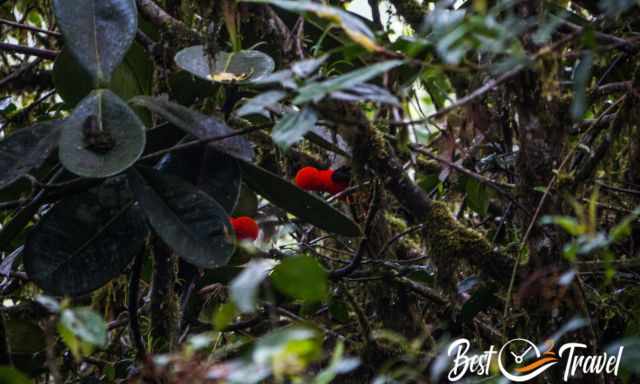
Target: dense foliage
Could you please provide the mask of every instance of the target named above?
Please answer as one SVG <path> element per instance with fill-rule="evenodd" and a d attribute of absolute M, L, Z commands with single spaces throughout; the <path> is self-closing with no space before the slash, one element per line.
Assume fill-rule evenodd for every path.
<path fill-rule="evenodd" d="M 640 354 L 640 223 L 640 8 L 636 0 L 470 0 L 464 1 L 394 0 L 322 1 L 300 0 L 0 0 L 0 296 L 0 382 L 15 383 L 431 383 L 448 382 L 451 362 L 446 350 L 453 340 L 467 338 L 479 352 L 517 338 L 553 343 L 582 342 L 593 355 L 625 346 L 619 374 L 577 374 L 576 381 L 592 383 L 637 383 Z M 561 370 L 547 370 L 537 382 L 563 382 Z M 506 382 L 494 364 L 482 379 Z"/>

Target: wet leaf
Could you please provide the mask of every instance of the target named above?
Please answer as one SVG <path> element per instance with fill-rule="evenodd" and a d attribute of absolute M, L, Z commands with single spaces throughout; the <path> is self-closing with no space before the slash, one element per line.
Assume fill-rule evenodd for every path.
<path fill-rule="evenodd" d="M 371 84 L 359 84 L 350 88 L 330 93 L 331 98 L 339 100 L 356 102 L 365 101 L 370 101 L 384 104 L 388 104 L 400 107 L 400 101 L 385 88 Z"/>
<path fill-rule="evenodd" d="M 145 146 L 146 137 L 144 124 L 125 102 L 112 92 L 108 90 L 96 90 L 82 100 L 74 110 L 70 117 L 65 120 L 60 140 L 59 156 L 62 164 L 70 171 L 78 175 L 86 177 L 108 177 L 119 173 L 131 166 L 141 155 Z M 94 119 L 96 128 L 89 129 L 91 119 Z"/>
<path fill-rule="evenodd" d="M 301 78 L 304 78 L 312 74 L 317 71 L 320 67 L 329 57 L 329 55 L 324 55 L 317 58 L 311 58 L 292 63 L 291 68 L 292 72 L 297 76 Z"/>
<path fill-rule="evenodd" d="M 0 141 L 0 188 L 3 188 L 13 183 L 32 170 L 39 167 L 47 158 L 57 144 L 60 133 L 60 120 L 46 122 L 40 123 L 21 129 Z"/>
<path fill-rule="evenodd" d="M 277 329 L 261 337 L 256 343 L 252 353 L 253 362 L 261 364 L 269 363 L 275 359 L 284 357 L 283 353 L 295 354 L 297 352 L 310 352 L 306 357 L 310 360 L 322 353 L 318 335 L 313 329 L 297 326 L 284 328 Z M 307 348 L 289 348 L 296 345 L 308 347 L 312 350 L 307 350 Z M 309 344 L 303 343 L 308 342 Z"/>
<path fill-rule="evenodd" d="M 293 298 L 310 302 L 317 302 L 325 300 L 328 294 L 328 278 L 327 273 L 315 259 L 309 256 L 304 255 L 300 256 L 289 257 L 276 266 L 271 276 L 271 279 L 274 285 L 280 292 Z"/>
<path fill-rule="evenodd" d="M 474 292 L 470 298 L 463 304 L 461 312 L 463 321 L 468 322 L 472 321 L 475 316 L 480 312 L 493 307 L 494 308 L 498 307 L 499 303 L 499 299 L 495 295 L 495 289 L 488 287 L 482 287 L 475 292 Z"/>
<path fill-rule="evenodd" d="M 636 374 L 640 373 L 640 338 L 636 335 L 630 335 L 617 340 L 616 340 L 607 346 L 605 350 L 608 355 L 617 357 L 620 352 L 620 348 L 623 348 L 621 358 L 620 365 L 623 370 Z"/>
<path fill-rule="evenodd" d="M 296 89 L 298 86 L 293 71 L 289 69 L 284 69 L 286 70 L 277 71 L 267 75 L 253 82 L 255 85 L 278 84 L 284 88 L 289 89 Z"/>
<path fill-rule="evenodd" d="M 63 341 L 70 350 L 74 357 L 78 360 L 85 356 L 91 355 L 95 347 L 101 348 L 106 346 L 107 342 L 107 326 L 103 319 L 94 311 L 88 307 L 80 307 L 78 308 L 66 309 L 62 311 L 58 325 L 58 331 Z"/>
<path fill-rule="evenodd" d="M 640 207 L 638 207 L 630 214 L 624 217 L 622 221 L 609 230 L 609 237 L 613 242 L 617 242 L 622 240 L 626 238 L 632 234 L 632 224 L 637 220 L 640 215 Z"/>
<path fill-rule="evenodd" d="M 574 71 L 573 84 L 574 97 L 571 106 L 571 115 L 574 120 L 578 120 L 582 118 L 586 111 L 589 103 L 589 98 L 587 94 L 587 89 L 592 76 L 593 56 L 590 51 L 585 51 L 576 66 Z"/>
<path fill-rule="evenodd" d="M 229 287 L 230 298 L 240 312 L 247 313 L 252 313 L 256 308 L 256 300 L 258 295 L 259 287 L 267 276 L 271 269 L 273 264 L 271 261 L 262 259 L 263 260 L 252 260 L 245 268 L 231 283 Z"/>
<path fill-rule="evenodd" d="M 269 117 L 269 112 L 266 108 L 273 106 L 285 97 L 286 97 L 287 93 L 279 90 L 271 90 L 258 95 L 249 100 L 234 113 L 237 117 L 241 117 L 254 114 L 263 115 L 261 116 Z"/>
<path fill-rule="evenodd" d="M 14 270 L 16 261 L 21 259 L 22 254 L 24 249 L 24 245 L 21 245 L 12 252 L 6 256 L 4 258 L 0 264 L 0 276 L 9 277 L 11 276 L 11 272 Z"/>
<path fill-rule="evenodd" d="M 349 89 L 359 84 L 363 83 L 380 75 L 404 63 L 402 60 L 391 60 L 370 65 L 330 79 L 322 82 L 311 82 L 298 89 L 298 96 L 293 101 L 294 104 L 301 104 L 313 101 L 314 102 L 319 101 L 327 95 L 331 93 Z"/>
<path fill-rule="evenodd" d="M 129 50 L 122 62 L 115 70 L 108 88 L 126 101 L 135 96 L 149 94 L 152 87 L 153 63 L 140 44 L 134 43 Z M 52 76 L 56 90 L 66 104 L 73 107 L 94 89 L 93 80 L 83 67 L 78 64 L 67 50 L 63 50 L 58 56 L 54 64 Z"/>
<path fill-rule="evenodd" d="M 340 323 L 347 323 L 349 320 L 349 309 L 347 304 L 341 299 L 335 296 L 330 299 L 328 306 L 329 313 L 332 319 Z"/>
<path fill-rule="evenodd" d="M 316 125 L 312 131 L 305 135 L 306 139 L 322 148 L 347 158 L 351 158 L 351 148 L 342 137 L 334 131 L 320 125 Z"/>
<path fill-rule="evenodd" d="M 243 216 L 256 217 L 258 210 L 258 198 L 255 192 L 246 186 L 246 184 L 243 184 L 240 189 L 238 201 L 234 210 L 232 216 L 236 217 Z"/>
<path fill-rule="evenodd" d="M 94 85 L 103 85 L 107 84 L 116 68 L 121 62 L 134 39 L 137 31 L 137 9 L 134 1 L 130 0 L 53 0 L 53 8 L 58 25 L 65 38 L 65 46 L 76 60 L 94 80 Z"/>
<path fill-rule="evenodd" d="M 231 134 L 235 132 L 222 121 L 212 116 L 208 116 L 201 113 L 159 97 L 154 98 L 145 96 L 139 96 L 131 100 L 131 104 L 142 106 L 159 115 L 181 129 L 200 139 L 209 138 Z M 222 152 L 234 157 L 250 161 L 253 159 L 253 149 L 251 145 L 244 137 L 238 136 L 234 136 L 222 140 L 211 142 L 208 145 Z"/>
<path fill-rule="evenodd" d="M 215 84 L 197 77 L 186 71 L 181 70 L 172 74 L 169 80 L 170 84 L 171 94 L 177 102 L 183 105 L 197 105 L 202 100 L 215 94 L 217 85 Z"/>
<path fill-rule="evenodd" d="M 107 337 L 107 327 L 102 317 L 90 308 L 86 307 L 79 307 L 81 308 L 65 309 L 61 314 L 60 321 L 61 325 L 68 329 L 76 337 L 83 341 L 99 347 L 106 347 Z"/>
<path fill-rule="evenodd" d="M 43 351 L 46 349 L 45 336 L 37 322 L 38 318 L 32 314 L 16 312 L 9 312 L 4 315 L 4 326 L 8 343 L 12 355 L 20 355 L 31 356 L 35 353 Z"/>
<path fill-rule="evenodd" d="M 229 302 L 230 303 L 224 303 L 218 306 L 217 310 L 213 316 L 213 323 L 214 327 L 217 331 L 221 331 L 225 328 L 231 324 L 237 315 L 237 308 L 233 303 Z"/>
<path fill-rule="evenodd" d="M 489 195 L 487 187 L 483 184 L 472 178 L 468 178 L 466 185 L 467 201 L 470 208 L 477 213 L 482 216 L 486 215 L 488 210 L 489 204 Z"/>
<path fill-rule="evenodd" d="M 188 262 L 199 267 L 210 269 L 226 265 L 235 249 L 233 230 L 227 213 L 215 200 L 201 190 L 175 176 L 163 173 L 150 168 L 140 167 L 129 171 L 128 176 L 133 191 L 156 233 L 181 257 Z"/>
<path fill-rule="evenodd" d="M 266 54 L 262 52 L 254 50 L 247 50 L 230 53 L 224 52 L 218 52 L 212 60 L 207 54 L 201 44 L 183 49 L 176 54 L 175 59 L 177 65 L 181 68 L 201 78 L 211 81 L 217 82 L 248 83 L 259 80 L 265 76 L 273 72 L 275 68 L 275 64 L 272 58 Z"/>
<path fill-rule="evenodd" d="M 540 225 L 545 225 L 554 224 L 559 226 L 568 233 L 573 236 L 578 236 L 584 234 L 587 229 L 585 225 L 578 222 L 576 218 L 569 216 L 564 216 L 556 215 L 558 216 L 544 215 L 540 220 Z"/>
<path fill-rule="evenodd" d="M 219 203 L 227 213 L 233 212 L 239 197 L 241 181 L 241 172 L 236 160 L 205 145 L 201 145 L 173 152 L 164 156 L 156 168 L 164 172 L 178 176 L 201 189 Z"/>
<path fill-rule="evenodd" d="M 273 128 L 272 131 L 272 139 L 279 147 L 285 149 L 301 140 L 305 134 L 309 132 L 314 128 L 318 118 L 317 114 L 313 108 L 305 107 L 302 111 L 289 113 L 283 116 Z"/>
<path fill-rule="evenodd" d="M 50 294 L 76 296 L 89 292 L 100 287 L 120 274 L 136 254 L 142 250 L 147 232 L 141 211 L 131 204 L 132 199 L 123 177 L 106 180 L 101 186 L 84 193 L 67 198 L 48 211 L 37 225 L 28 235 L 23 256 L 25 269 L 28 275 L 37 285 Z"/>
<path fill-rule="evenodd" d="M 347 358 L 343 357 L 344 351 L 344 345 L 342 342 L 338 342 L 331 359 L 329 366 L 322 370 L 315 378 L 312 384 L 328 384 L 332 382 L 337 375 L 344 374 L 353 371 L 361 364 L 360 359 L 356 358 Z"/>
<path fill-rule="evenodd" d="M 241 161 L 239 163 L 243 172 L 244 180 L 252 189 L 277 206 L 295 215 L 299 218 L 329 232 L 352 237 L 361 236 L 361 231 L 359 226 L 346 216 L 319 198 L 298 188 L 297 186 L 266 170 L 251 163 Z"/>

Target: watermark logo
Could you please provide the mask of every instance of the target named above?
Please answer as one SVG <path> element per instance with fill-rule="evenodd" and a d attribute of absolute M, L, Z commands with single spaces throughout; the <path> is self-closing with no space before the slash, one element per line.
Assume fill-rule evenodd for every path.
<path fill-rule="evenodd" d="M 622 357 L 624 347 L 620 346 L 616 355 L 601 354 L 597 355 L 587 355 L 587 345 L 580 343 L 565 343 L 555 352 L 555 344 L 549 340 L 540 348 L 527 339 L 518 338 L 507 341 L 499 350 L 492 345 L 489 349 L 480 354 L 470 354 L 471 342 L 467 339 L 458 339 L 451 343 L 447 351 L 449 357 L 453 357 L 453 365 L 448 375 L 449 382 L 455 382 L 468 375 L 489 376 L 492 361 L 496 361 L 500 374 L 513 382 L 526 382 L 538 376 L 548 369 L 555 366 L 563 366 L 563 378 L 565 382 L 579 374 L 584 375 L 605 373 L 617 376 L 619 367 Z"/>

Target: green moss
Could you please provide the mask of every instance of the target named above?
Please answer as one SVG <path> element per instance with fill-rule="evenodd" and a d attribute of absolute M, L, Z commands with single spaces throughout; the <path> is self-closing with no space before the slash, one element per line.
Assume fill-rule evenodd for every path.
<path fill-rule="evenodd" d="M 399 217 L 389 212 L 385 212 L 384 216 L 389 225 L 394 232 L 402 232 L 407 230 L 408 228 L 406 221 Z"/>
<path fill-rule="evenodd" d="M 438 161 L 425 158 L 424 156 L 419 156 L 416 161 L 417 165 L 417 168 L 420 173 L 425 175 L 438 174 L 441 172 L 442 168 Z"/>
<path fill-rule="evenodd" d="M 452 260 L 484 257 L 489 256 L 492 252 L 491 246 L 481 233 L 464 226 L 455 219 L 445 204 L 441 202 L 433 202 L 433 205 L 429 213 L 427 223 L 434 223 L 427 228 L 427 238 L 429 253 L 435 260 Z M 475 255 L 470 255 L 471 251 Z"/>
<path fill-rule="evenodd" d="M 366 148 L 366 152 L 369 156 L 371 161 L 386 161 L 389 155 L 389 151 L 386 139 L 385 139 L 383 131 L 380 129 L 376 129 L 375 127 L 369 126 L 369 128 L 364 134 L 367 145 L 363 146 Z"/>
<path fill-rule="evenodd" d="M 406 231 L 409 227 L 405 220 L 389 212 L 385 212 L 384 217 L 391 231 L 394 235 Z M 421 249 L 421 240 L 420 231 L 413 231 L 413 232 L 402 237 L 398 242 L 401 247 L 404 247 L 405 250 L 412 249 Z"/>
<path fill-rule="evenodd" d="M 575 185 L 575 171 L 571 171 L 573 172 L 567 173 L 561 172 L 557 174 L 556 187 L 558 190 L 562 190 L 568 187 Z"/>

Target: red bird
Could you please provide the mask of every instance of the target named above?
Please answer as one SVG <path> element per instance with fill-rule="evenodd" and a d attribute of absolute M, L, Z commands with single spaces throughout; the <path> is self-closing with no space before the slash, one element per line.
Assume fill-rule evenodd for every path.
<path fill-rule="evenodd" d="M 320 171 L 316 168 L 311 166 L 307 166 L 300 169 L 297 173 L 295 177 L 295 182 L 297 186 L 304 190 L 311 191 L 320 191 L 322 188 L 322 184 L 320 180 Z"/>
<path fill-rule="evenodd" d="M 237 238 L 239 241 L 243 240 L 248 239 L 255 241 L 257 239 L 259 232 L 259 228 L 256 222 L 252 218 L 245 216 L 234 218 L 233 216 L 230 220 Z"/>
<path fill-rule="evenodd" d="M 326 192 L 333 195 L 343 191 L 348 185 L 348 171 L 340 169 L 336 170 L 329 169 L 325 170 L 319 170 L 315 167 L 307 166 L 298 171 L 295 178 L 295 182 L 297 186 L 304 190 L 311 191 Z"/>

